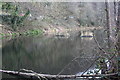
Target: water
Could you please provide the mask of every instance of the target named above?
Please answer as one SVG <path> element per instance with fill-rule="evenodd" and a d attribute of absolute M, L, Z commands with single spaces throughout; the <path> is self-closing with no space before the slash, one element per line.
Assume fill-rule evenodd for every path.
<path fill-rule="evenodd" d="M 6 70 L 16 70 L 25 69 L 32 70 L 39 73 L 50 74 L 78 74 L 85 71 L 90 67 L 90 69 L 93 69 L 94 67 L 93 61 L 99 56 L 99 50 L 93 38 L 94 37 L 80 37 L 79 32 L 76 33 L 72 33 L 71 32 L 70 37 L 66 37 L 50 36 L 32 36 L 20 37 L 7 41 L 4 40 L 2 44 L 2 68 Z M 90 65 L 93 64 L 92 66 Z M 100 33 L 99 35 L 101 35 Z M 100 38 L 101 40 L 101 37 Z M 3 76 L 4 78 L 4 75 Z M 6 78 L 6 75 L 5 76 Z"/>

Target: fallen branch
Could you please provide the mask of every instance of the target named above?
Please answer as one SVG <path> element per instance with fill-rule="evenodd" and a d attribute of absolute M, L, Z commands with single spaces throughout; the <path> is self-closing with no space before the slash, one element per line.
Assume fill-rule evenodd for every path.
<path fill-rule="evenodd" d="M 98 78 L 99 76 L 99 78 L 103 77 L 112 76 L 117 76 L 118 74 L 117 73 L 107 74 L 100 74 L 88 75 L 90 74 L 84 75 L 57 75 L 43 74 L 36 73 L 34 72 L 30 73 L 26 72 L 12 71 L 4 70 L 0 70 L 0 72 L 8 74 L 14 76 L 18 76 L 24 78 L 38 78 L 39 76 L 40 79 L 44 79 L 42 78 L 47 79 L 55 79 L 53 78 L 58 79 L 68 79 L 81 78 L 87 78 L 91 77 L 94 78 Z"/>

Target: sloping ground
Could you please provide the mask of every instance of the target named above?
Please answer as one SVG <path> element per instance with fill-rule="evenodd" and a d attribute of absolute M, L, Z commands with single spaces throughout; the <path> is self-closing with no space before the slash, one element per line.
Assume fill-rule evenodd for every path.
<path fill-rule="evenodd" d="M 101 26 L 97 27 L 93 27 L 95 26 L 89 27 L 82 26 L 84 27 L 80 26 L 82 27 L 68 28 L 67 28 L 60 26 L 55 26 L 49 25 L 49 26 L 45 28 L 43 27 L 44 28 L 37 27 L 32 28 L 34 27 L 30 26 L 32 27 L 28 26 L 25 26 L 18 29 L 20 30 L 14 31 L 9 27 L 6 25 L 7 26 L 0 24 L 0 31 L 1 29 L 0 34 L 9 34 L 4 36 L 12 36 L 12 33 L 19 33 L 26 32 L 28 30 L 34 29 L 33 30 L 36 29 L 37 30 L 41 30 L 45 33 L 43 34 L 54 35 L 67 35 L 68 36 L 70 31 L 76 32 L 81 31 L 91 31 L 96 29 L 100 30 L 98 29 L 103 29 L 103 27 L 99 27 Z"/>
<path fill-rule="evenodd" d="M 6 25 L 4 25 L 0 24 L 0 34 L 3 35 L 1 34 L 6 34 L 13 35 L 11 34 L 16 32 L 14 31 Z M 6 26 L 7 26 L 7 27 L 6 28 Z"/>
<path fill-rule="evenodd" d="M 68 31 L 75 30 L 80 30 L 81 26 L 87 27 L 90 26 L 94 26 L 98 25 L 103 26 L 105 21 L 104 20 L 105 18 L 104 3 L 69 3 L 54 3 L 46 2 L 40 3 L 42 2 L 37 3 L 33 3 L 27 2 L 29 3 L 20 2 L 22 3 L 13 3 L 11 4 L 19 5 L 20 8 L 23 14 L 24 13 L 29 9 L 30 10 L 30 14 L 24 22 L 24 26 L 18 28 L 18 32 L 25 32 L 26 30 L 33 29 L 41 29 L 47 34 L 62 34 Z M 11 33 L 11 30 L 8 29 L 8 27 L 4 27 L 6 28 L 3 28 L 3 32 L 1 33 Z M 0 12 L 0 13 L 5 14 L 7 14 L 3 12 Z M 100 23 L 99 19 L 102 20 Z M 102 14 L 97 14 L 100 13 Z M 85 29 L 87 29 L 86 27 Z"/>

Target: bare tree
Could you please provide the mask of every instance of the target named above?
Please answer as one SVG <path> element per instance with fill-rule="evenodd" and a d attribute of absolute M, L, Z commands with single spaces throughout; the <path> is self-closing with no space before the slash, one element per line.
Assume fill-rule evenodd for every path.
<path fill-rule="evenodd" d="M 106 8 L 105 11 L 106 9 L 106 24 L 107 30 L 106 28 L 107 32 L 108 44 L 108 48 L 110 48 L 110 41 L 109 43 L 110 39 L 110 32 L 109 19 L 109 4 L 108 0 L 106 0 L 105 4 Z"/>
<path fill-rule="evenodd" d="M 116 46 L 117 44 L 117 48 L 118 58 L 118 71 L 120 74 L 120 0 L 118 3 L 118 10 L 117 23 L 117 38 L 118 40 Z"/>

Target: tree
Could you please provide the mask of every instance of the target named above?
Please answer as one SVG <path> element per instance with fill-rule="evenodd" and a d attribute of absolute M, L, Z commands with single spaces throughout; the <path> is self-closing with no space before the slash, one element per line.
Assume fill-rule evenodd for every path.
<path fill-rule="evenodd" d="M 117 22 L 117 40 L 118 40 L 116 45 L 118 56 L 118 72 L 120 75 L 120 0 L 118 3 L 118 9 Z"/>

